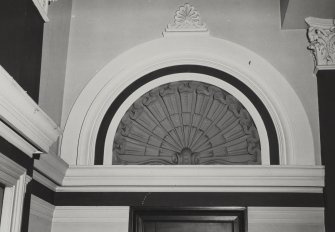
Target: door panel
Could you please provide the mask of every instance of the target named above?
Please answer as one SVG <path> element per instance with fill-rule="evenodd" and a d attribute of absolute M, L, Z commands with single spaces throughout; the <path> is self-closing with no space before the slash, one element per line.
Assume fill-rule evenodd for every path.
<path fill-rule="evenodd" d="M 208 222 L 153 222 L 149 223 L 146 223 L 145 226 L 144 232 L 233 232 L 233 227 L 232 223 L 209 222 Z"/>
<path fill-rule="evenodd" d="M 220 207 L 204 208 L 175 208 L 171 209 L 167 208 L 133 207 L 132 207 L 130 214 L 130 227 L 129 232 L 247 232 L 247 217 L 246 208 L 242 207 L 236 207 L 227 208 Z"/>

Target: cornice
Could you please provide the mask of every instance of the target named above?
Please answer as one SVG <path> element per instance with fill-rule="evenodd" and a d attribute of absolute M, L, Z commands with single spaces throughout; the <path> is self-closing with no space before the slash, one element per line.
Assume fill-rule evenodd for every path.
<path fill-rule="evenodd" d="M 30 141 L 45 151 L 45 152 L 49 152 L 50 147 L 56 142 L 61 133 L 60 129 L 52 119 L 40 108 L 5 70 L 0 65 L 0 117 L 10 125 L 14 129 L 24 137 L 29 138 Z"/>
<path fill-rule="evenodd" d="M 33 173 L 33 179 L 35 180 L 49 189 L 53 191 L 56 191 L 58 185 L 49 179 L 44 176 L 40 173 L 34 170 Z"/>
<path fill-rule="evenodd" d="M 7 125 L 0 121 L 0 136 L 7 140 L 8 142 L 12 144 L 26 154 L 27 156 L 32 157 L 32 155 L 35 151 L 36 153 L 36 148 L 34 147 L 23 138 L 14 131 L 9 127 Z"/>
<path fill-rule="evenodd" d="M 59 157 L 55 155 L 47 154 L 42 154 L 39 160 L 35 160 L 34 165 L 34 167 L 46 176 L 58 184 L 61 185 L 64 177 L 68 168 L 68 164 Z M 39 180 L 43 182 L 43 178 L 38 178 Z"/>
<path fill-rule="evenodd" d="M 131 191 L 135 192 L 144 191 L 174 191 L 178 192 L 197 191 L 247 191 L 251 189 L 260 192 L 265 192 L 269 191 L 276 192 L 321 192 L 324 185 L 324 168 L 320 166 L 270 166 L 250 165 L 228 166 L 211 165 L 201 166 L 160 166 L 162 165 L 152 166 L 129 165 L 127 166 L 73 166 L 69 168 L 64 179 L 62 187 L 58 187 L 56 191 L 81 191 L 85 192 L 90 191 Z"/>
<path fill-rule="evenodd" d="M 34 167 L 42 173 L 47 176 L 52 180 L 52 181 L 41 175 L 39 172 L 34 171 L 34 179 L 47 187 L 52 190 L 56 190 L 56 184 L 52 182 L 53 181 L 57 183 L 59 184 L 62 183 L 64 176 L 69 165 L 59 157 L 53 154 L 42 153 L 40 159 L 34 161 Z M 30 157 L 36 152 L 36 148 L 34 147 L 5 124 L 0 121 L 0 135 L 12 144 L 23 152 Z M 1 181 L 1 175 L 2 169 L 5 170 L 9 167 L 8 171 L 12 171 L 17 172 L 15 166 L 11 166 L 12 161 L 4 156 L 0 156 L 0 163 L 2 166 L 0 169 L 0 183 Z M 15 178 L 17 178 L 26 170 L 22 167 L 18 168 L 18 173 L 13 180 L 13 183 L 15 183 Z"/>
<path fill-rule="evenodd" d="M 315 66 L 315 71 L 320 70 L 334 69 L 335 65 L 335 19 L 324 19 L 309 17 L 305 19 L 305 20 L 309 27 L 307 35 L 310 43 L 308 49 L 312 52 L 314 60 Z"/>
<path fill-rule="evenodd" d="M 17 182 L 21 175 L 23 175 L 26 171 L 26 169 L 0 153 L 0 183 L 4 184 L 7 186 L 13 186 L 17 184 Z"/>

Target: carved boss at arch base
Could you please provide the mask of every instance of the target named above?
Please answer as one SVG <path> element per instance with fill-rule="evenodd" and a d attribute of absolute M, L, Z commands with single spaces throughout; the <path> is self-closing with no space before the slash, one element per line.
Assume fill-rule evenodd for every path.
<path fill-rule="evenodd" d="M 261 164 L 261 153 L 260 142 L 257 129 L 249 113 L 237 99 L 225 91 L 215 86 L 196 81 L 179 81 L 160 86 L 143 95 L 131 106 L 123 117 L 117 129 L 114 141 L 113 154 L 113 164 L 159 164 L 182 165 L 209 164 Z"/>

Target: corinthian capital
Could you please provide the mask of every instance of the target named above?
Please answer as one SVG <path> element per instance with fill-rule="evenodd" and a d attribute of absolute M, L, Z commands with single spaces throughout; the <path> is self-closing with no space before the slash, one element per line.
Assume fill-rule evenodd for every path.
<path fill-rule="evenodd" d="M 309 27 L 308 30 L 308 39 L 311 44 L 307 47 L 313 53 L 316 69 L 326 69 L 331 67 L 335 67 L 335 19 L 322 19 L 310 17 L 305 19 L 305 20 Z"/>

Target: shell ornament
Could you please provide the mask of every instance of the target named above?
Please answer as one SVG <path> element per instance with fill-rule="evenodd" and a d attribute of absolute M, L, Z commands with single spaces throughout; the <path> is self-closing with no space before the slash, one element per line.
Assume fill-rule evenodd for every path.
<path fill-rule="evenodd" d="M 181 6 L 178 11 L 176 11 L 174 18 L 174 22 L 170 24 L 168 24 L 167 30 L 170 31 L 175 31 L 173 30 L 180 31 L 178 30 L 185 31 L 183 30 L 190 31 L 194 31 L 192 30 L 199 31 L 207 31 L 206 24 L 202 22 L 199 12 L 195 10 L 195 8 L 189 4 L 184 4 L 186 5 Z"/>
<path fill-rule="evenodd" d="M 237 99 L 225 91 L 215 86 L 195 81 L 180 81 L 166 84 L 158 87 L 141 96 L 126 112 L 118 126 L 114 140 L 112 165 L 146 164 L 151 165 L 195 165 L 218 164 L 222 165 L 261 164 L 261 153 L 260 142 L 257 129 L 249 113 Z"/>

